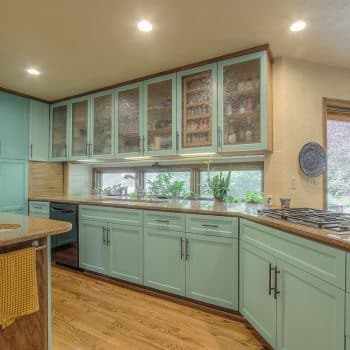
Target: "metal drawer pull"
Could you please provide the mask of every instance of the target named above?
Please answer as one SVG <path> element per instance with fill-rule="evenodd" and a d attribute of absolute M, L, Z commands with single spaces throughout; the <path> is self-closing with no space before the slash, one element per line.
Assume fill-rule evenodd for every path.
<path fill-rule="evenodd" d="M 161 219 L 156 219 L 155 221 L 159 223 L 169 223 L 170 221 L 169 220 Z"/>
<path fill-rule="evenodd" d="M 188 247 L 189 245 L 189 241 L 186 237 L 185 242 L 185 260 L 189 259 L 189 251 Z"/>
<path fill-rule="evenodd" d="M 270 297 L 272 295 L 272 291 L 276 289 L 272 287 L 272 271 L 276 270 L 273 268 L 271 262 L 269 265 L 269 293 Z"/>
<path fill-rule="evenodd" d="M 277 266 L 275 266 L 275 279 L 274 283 L 275 281 L 274 295 L 274 299 L 277 299 L 277 295 L 280 294 L 280 290 L 279 292 L 277 288 L 278 275 L 280 272 L 277 268 Z"/>
<path fill-rule="evenodd" d="M 111 228 L 107 227 L 107 242 L 106 242 L 108 246 L 111 242 L 110 237 L 110 229 Z"/>
<path fill-rule="evenodd" d="M 181 236 L 180 238 L 180 259 L 183 260 L 184 258 L 184 240 Z"/>
<path fill-rule="evenodd" d="M 218 228 L 219 226 L 218 225 L 206 224 L 202 224 L 201 226 L 205 228 Z"/>

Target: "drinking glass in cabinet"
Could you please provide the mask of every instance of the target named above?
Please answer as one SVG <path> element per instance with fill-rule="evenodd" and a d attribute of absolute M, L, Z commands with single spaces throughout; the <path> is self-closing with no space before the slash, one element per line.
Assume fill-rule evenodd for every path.
<path fill-rule="evenodd" d="M 61 106 L 53 107 L 52 114 L 52 158 L 62 158 L 67 156 L 66 151 L 66 136 L 67 114 L 67 108 L 66 104 Z"/>
<path fill-rule="evenodd" d="M 94 155 L 111 154 L 112 152 L 112 94 L 109 95 L 95 97 L 94 102 L 94 116 L 93 120 L 94 124 Z"/>
<path fill-rule="evenodd" d="M 224 145 L 247 144 L 260 142 L 260 60 L 256 59 L 249 61 L 225 66 L 223 72 L 223 87 L 224 123 L 223 127 L 224 133 Z"/>
<path fill-rule="evenodd" d="M 200 73 L 183 77 L 182 82 L 182 106 L 183 112 L 182 133 L 182 146 L 186 148 L 191 147 L 212 146 L 212 103 L 213 105 L 212 96 L 213 83 L 212 80 L 212 71 L 206 71 Z"/>
<path fill-rule="evenodd" d="M 147 115 L 147 135 L 148 139 L 147 150 L 152 151 L 172 149 L 172 117 L 173 113 L 172 108 L 172 80 L 166 80 L 160 82 L 148 85 Z"/>
<path fill-rule="evenodd" d="M 72 156 L 83 156 L 87 155 L 87 146 L 88 116 L 88 100 L 82 100 L 84 101 L 74 102 L 72 104 Z"/>
<path fill-rule="evenodd" d="M 119 146 L 118 151 L 120 153 L 125 153 L 140 152 L 140 110 L 139 101 L 140 93 L 139 88 L 135 88 L 129 90 L 118 92 L 118 145 Z"/>

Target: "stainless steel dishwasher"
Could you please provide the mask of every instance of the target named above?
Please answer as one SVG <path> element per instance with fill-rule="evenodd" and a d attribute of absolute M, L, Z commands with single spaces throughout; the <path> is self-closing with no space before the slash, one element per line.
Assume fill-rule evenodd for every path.
<path fill-rule="evenodd" d="M 79 264 L 79 252 L 78 229 L 78 205 L 67 204 L 63 203 L 50 203 L 50 219 L 69 222 L 72 224 L 72 230 L 68 232 L 51 237 L 51 251 L 52 261 L 57 264 L 75 268 L 78 268 Z"/>

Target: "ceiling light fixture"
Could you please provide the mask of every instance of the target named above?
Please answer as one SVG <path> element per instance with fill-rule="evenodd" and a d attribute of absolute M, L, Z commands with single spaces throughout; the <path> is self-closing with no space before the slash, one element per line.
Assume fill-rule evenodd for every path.
<path fill-rule="evenodd" d="M 290 25 L 290 31 L 295 32 L 297 32 L 305 29 L 306 25 L 305 21 L 299 20 Z"/>
<path fill-rule="evenodd" d="M 153 27 L 151 23 L 150 22 L 146 20 L 144 20 L 140 21 L 137 25 L 137 27 L 140 31 L 144 32 L 148 32 L 152 31 Z"/>
<path fill-rule="evenodd" d="M 42 73 L 38 70 L 34 68 L 30 68 L 26 69 L 26 71 L 27 73 L 32 75 L 36 75 L 36 76 L 41 74 Z"/>

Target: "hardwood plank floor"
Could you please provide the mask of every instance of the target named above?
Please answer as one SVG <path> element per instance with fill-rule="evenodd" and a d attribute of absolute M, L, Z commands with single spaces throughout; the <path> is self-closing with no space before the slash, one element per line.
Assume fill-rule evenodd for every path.
<path fill-rule="evenodd" d="M 244 322 L 217 315 L 183 305 L 106 282 L 75 272 L 53 266 L 52 273 L 53 327 L 53 345 L 52 350 L 117 350 L 121 349 L 132 350 L 170 349 L 175 350 L 261 350 L 265 347 L 256 337 L 254 331 L 250 330 Z"/>

